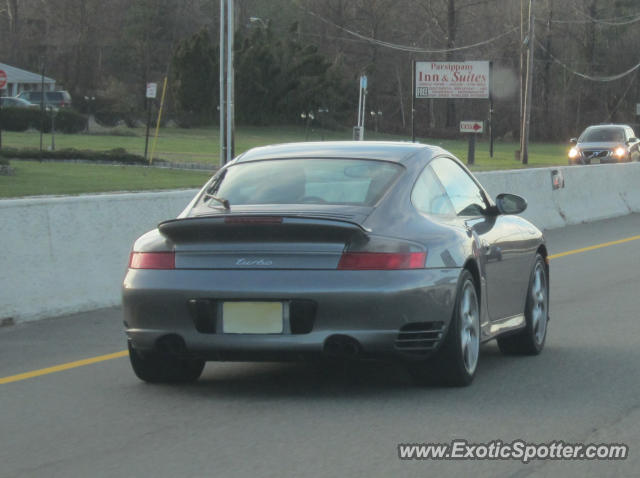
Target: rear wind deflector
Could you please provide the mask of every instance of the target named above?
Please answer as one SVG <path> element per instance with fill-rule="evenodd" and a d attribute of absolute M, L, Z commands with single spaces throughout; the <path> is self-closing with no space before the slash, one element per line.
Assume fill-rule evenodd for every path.
<path fill-rule="evenodd" d="M 367 231 L 360 225 L 352 222 L 309 217 L 255 216 L 221 216 L 175 219 L 159 223 L 158 228 L 162 235 L 176 243 L 209 241 L 216 242 L 239 241 L 255 241 L 340 242 L 356 239 L 366 239 Z"/>

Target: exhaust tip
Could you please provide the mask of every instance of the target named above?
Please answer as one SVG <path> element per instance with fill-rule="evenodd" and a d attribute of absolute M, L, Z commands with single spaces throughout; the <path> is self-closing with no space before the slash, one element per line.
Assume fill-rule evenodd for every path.
<path fill-rule="evenodd" d="M 187 353 L 186 345 L 184 339 L 178 335 L 173 334 L 171 335 L 166 335 L 158 339 L 155 344 L 157 349 L 158 350 L 164 353 L 175 356 L 181 356 Z"/>
<path fill-rule="evenodd" d="M 324 352 L 327 356 L 346 358 L 353 358 L 359 355 L 361 351 L 361 347 L 358 341 L 352 337 L 345 335 L 332 335 L 325 340 L 324 347 Z"/>

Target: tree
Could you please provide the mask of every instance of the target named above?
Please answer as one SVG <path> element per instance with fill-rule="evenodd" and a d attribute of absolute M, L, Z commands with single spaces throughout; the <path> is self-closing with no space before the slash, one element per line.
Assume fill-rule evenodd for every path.
<path fill-rule="evenodd" d="M 172 63 L 173 68 L 172 77 L 172 83 L 178 108 L 181 112 L 195 115 L 195 120 L 199 122 L 207 122 L 216 117 L 216 109 L 219 99 L 218 87 L 219 61 L 218 52 L 212 43 L 207 29 L 202 29 L 190 38 L 181 41 L 173 54 Z"/>

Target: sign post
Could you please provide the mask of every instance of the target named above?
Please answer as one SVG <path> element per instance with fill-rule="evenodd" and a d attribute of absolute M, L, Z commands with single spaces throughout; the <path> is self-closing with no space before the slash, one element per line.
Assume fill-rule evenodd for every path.
<path fill-rule="evenodd" d="M 7 83 L 7 76 L 5 71 L 4 70 L 0 70 L 0 92 L 4 89 Z M 2 104 L 0 100 L 0 150 L 2 147 Z"/>
<path fill-rule="evenodd" d="M 151 82 L 146 84 L 146 93 L 145 97 L 147 106 L 147 117 L 146 134 L 144 155 L 145 161 L 147 160 L 148 148 L 149 137 L 151 116 L 151 100 L 156 98 L 157 94 L 157 83 Z"/>
<path fill-rule="evenodd" d="M 357 125 L 354 129 L 353 139 L 361 142 L 364 138 L 364 127 L 366 106 L 367 84 L 367 76 L 360 76 L 359 92 L 358 115 L 357 121 Z"/>
<path fill-rule="evenodd" d="M 484 132 L 484 123 L 481 121 L 460 121 L 460 132 L 469 134 L 469 141 L 467 163 L 472 166 L 475 162 L 475 155 L 476 135 Z"/>

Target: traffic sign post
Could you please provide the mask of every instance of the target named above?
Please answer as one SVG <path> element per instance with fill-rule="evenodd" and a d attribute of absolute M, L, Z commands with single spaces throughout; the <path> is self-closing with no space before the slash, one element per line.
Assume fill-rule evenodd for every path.
<path fill-rule="evenodd" d="M 475 162 L 475 155 L 476 135 L 484 132 L 484 121 L 460 121 L 460 132 L 469 134 L 469 141 L 467 163 L 472 166 Z"/>
<path fill-rule="evenodd" d="M 146 134 L 144 156 L 145 160 L 147 160 L 148 148 L 149 134 L 150 130 L 151 114 L 151 100 L 156 98 L 157 94 L 157 83 L 151 82 L 146 84 L 146 91 L 145 98 L 146 96 L 147 116 Z"/>

